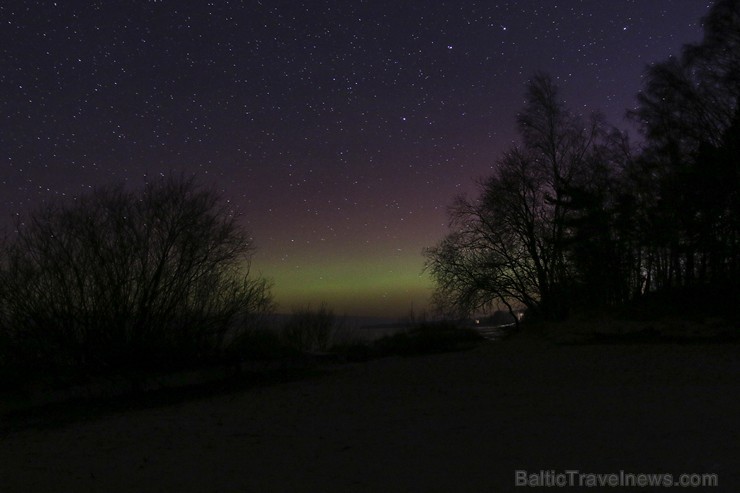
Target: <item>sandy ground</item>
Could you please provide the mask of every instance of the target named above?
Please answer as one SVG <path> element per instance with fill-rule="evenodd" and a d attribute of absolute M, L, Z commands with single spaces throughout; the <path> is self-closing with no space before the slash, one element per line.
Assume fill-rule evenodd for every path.
<path fill-rule="evenodd" d="M 407 358 L 390 358 L 335 367 L 320 377 L 256 388 L 163 407 L 127 411 L 53 429 L 22 429 L 0 437 L 0 492 L 417 492 L 486 492 L 539 490 L 515 486 L 515 471 L 572 470 L 583 472 L 718 473 L 719 488 L 693 488 L 697 491 L 740 492 L 740 345 L 615 345 L 559 346 L 521 336 L 466 352 Z M 601 491 L 597 488 L 563 488 L 567 491 Z M 610 488 L 606 491 L 638 491 L 633 488 Z"/>

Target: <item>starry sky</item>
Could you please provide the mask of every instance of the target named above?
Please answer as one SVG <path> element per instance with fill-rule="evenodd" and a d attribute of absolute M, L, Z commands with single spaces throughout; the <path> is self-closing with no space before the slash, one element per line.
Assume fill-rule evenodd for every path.
<path fill-rule="evenodd" d="M 475 194 L 475 180 L 490 173 L 499 155 L 517 141 L 515 118 L 523 103 L 524 84 L 536 70 L 554 76 L 568 105 L 576 112 L 601 111 L 616 126 L 628 128 L 623 113 L 634 104 L 645 66 L 679 52 L 683 44 L 701 40 L 700 20 L 712 3 L 700 0 L 645 0 L 389 1 L 383 0 L 197 1 L 193 0 L 69 1 L 10 0 L 0 3 L 0 223 L 8 232 L 13 218 L 51 200 L 69 198 L 100 185 L 123 181 L 135 188 L 160 175 L 197 174 L 201 182 L 222 192 L 252 235 L 257 249 L 251 269 L 272 280 L 280 312 L 325 301 L 339 314 L 397 317 L 427 309 L 432 282 L 423 272 L 422 249 L 439 241 L 447 231 L 446 207 L 459 193 Z"/>

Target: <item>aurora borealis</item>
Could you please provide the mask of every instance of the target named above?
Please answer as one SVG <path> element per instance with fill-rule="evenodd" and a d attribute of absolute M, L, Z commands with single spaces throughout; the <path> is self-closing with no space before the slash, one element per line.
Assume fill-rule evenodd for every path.
<path fill-rule="evenodd" d="M 219 190 L 241 214 L 258 247 L 252 268 L 274 281 L 274 294 L 281 310 L 325 301 L 339 313 L 395 317 L 426 309 L 431 287 L 423 269 L 422 249 L 437 242 L 447 230 L 446 207 L 457 194 L 475 192 L 475 179 L 487 175 L 502 152 L 516 141 L 516 114 L 522 103 L 525 82 L 536 70 L 553 74 L 573 111 L 602 111 L 613 124 L 628 129 L 623 112 L 634 105 L 644 68 L 701 37 L 700 21 L 712 2 L 691 0 L 555 0 L 427 2 L 314 1 L 310 2 L 153 0 L 130 2 L 34 1 L 18 0 L 0 5 L 0 160 L 0 209 L 5 229 L 39 203 L 74 195 L 106 183 L 124 181 L 135 187 L 158 175 L 197 173 L 202 182 Z"/>

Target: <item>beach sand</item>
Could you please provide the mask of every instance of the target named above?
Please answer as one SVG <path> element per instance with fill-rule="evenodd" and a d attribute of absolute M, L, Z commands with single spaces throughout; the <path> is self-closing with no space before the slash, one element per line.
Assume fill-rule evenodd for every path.
<path fill-rule="evenodd" d="M 329 367 L 323 375 L 158 407 L 123 411 L 51 428 L 19 429 L 5 433 L 0 440 L 0 492 L 25 492 L 466 492 L 535 491 L 539 489 L 515 487 L 515 471 L 577 470 L 583 473 L 717 473 L 718 488 L 693 488 L 697 491 L 740 492 L 740 345 L 688 344 L 558 345 L 523 334 L 499 343 L 490 343 L 469 351 L 414 357 L 394 357 Z M 561 491 L 602 491 L 598 488 L 565 488 Z M 605 488 L 609 491 L 638 491 L 634 488 Z"/>

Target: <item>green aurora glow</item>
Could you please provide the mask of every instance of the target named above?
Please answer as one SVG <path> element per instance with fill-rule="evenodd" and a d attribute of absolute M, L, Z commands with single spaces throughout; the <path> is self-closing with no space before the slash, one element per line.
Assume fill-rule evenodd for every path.
<path fill-rule="evenodd" d="M 268 265 L 260 272 L 273 282 L 273 291 L 279 312 L 288 312 L 295 308 L 310 306 L 315 307 L 324 302 L 339 315 L 346 314 L 366 316 L 399 317 L 407 315 L 413 310 L 418 313 L 427 310 L 432 287 L 431 279 L 423 272 L 423 258 L 418 254 L 404 254 L 388 258 L 368 256 L 356 259 L 329 259 L 307 262 L 301 261 Z"/>

